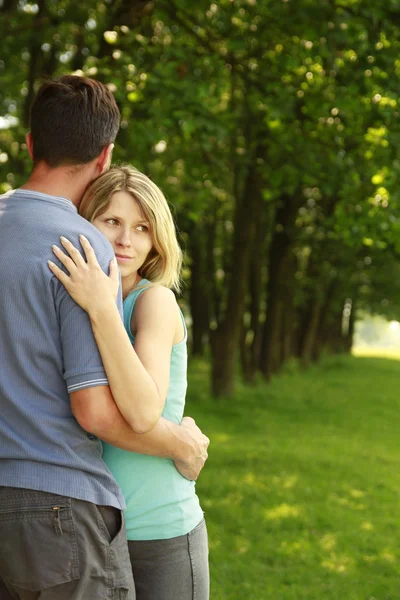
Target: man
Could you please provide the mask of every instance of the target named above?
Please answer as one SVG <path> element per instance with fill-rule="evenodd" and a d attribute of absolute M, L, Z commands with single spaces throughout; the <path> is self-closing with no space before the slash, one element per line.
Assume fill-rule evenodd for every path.
<path fill-rule="evenodd" d="M 114 142 L 119 126 L 120 115 L 112 94 L 99 82 L 81 77 L 68 76 L 42 84 L 31 110 L 31 131 L 27 136 L 27 146 L 33 162 L 33 170 L 26 184 L 14 192 L 0 197 L 0 481 L 0 576 L 4 583 L 0 598 L 18 598 L 22 600 L 81 600 L 113 598 L 134 599 L 135 594 L 122 514 L 124 500 L 116 483 L 101 459 L 101 439 L 128 450 L 172 458 L 184 477 L 197 478 L 207 456 L 208 440 L 189 417 L 178 426 L 163 419 L 148 433 L 137 435 L 121 416 L 114 402 L 86 313 L 78 307 L 47 268 L 52 244 L 58 243 L 61 232 L 76 244 L 80 233 L 88 235 L 105 272 L 113 256 L 110 244 L 96 229 L 77 214 L 77 207 L 88 184 L 109 167 Z"/>

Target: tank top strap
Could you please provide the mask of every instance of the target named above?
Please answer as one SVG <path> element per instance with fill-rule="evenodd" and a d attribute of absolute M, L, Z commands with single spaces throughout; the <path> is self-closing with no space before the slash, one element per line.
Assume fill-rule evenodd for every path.
<path fill-rule="evenodd" d="M 178 306 L 178 307 L 182 323 L 184 332 L 184 338 L 179 343 L 174 345 L 173 347 L 183 343 L 183 342 L 187 342 L 188 335 L 187 328 L 184 315 L 179 305 Z"/>
<path fill-rule="evenodd" d="M 151 282 L 143 278 L 140 282 L 125 299 L 123 303 L 124 325 L 130 339 L 133 344 L 134 338 L 131 332 L 131 322 L 132 316 L 136 302 L 141 293 L 142 293 L 151 286 Z"/>

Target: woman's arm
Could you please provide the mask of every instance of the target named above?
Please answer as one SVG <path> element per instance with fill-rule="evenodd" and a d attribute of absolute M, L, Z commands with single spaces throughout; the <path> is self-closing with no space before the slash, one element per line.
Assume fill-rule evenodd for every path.
<path fill-rule="evenodd" d="M 64 285 L 73 298 L 88 314 L 109 382 L 113 397 L 122 415 L 136 433 L 144 433 L 151 430 L 159 420 L 165 402 L 169 381 L 170 358 L 176 323 L 176 303 L 173 293 L 165 288 L 157 287 L 144 293 L 148 296 L 150 308 L 146 309 L 143 302 L 138 302 L 143 320 L 143 325 L 138 333 L 138 345 L 142 348 L 143 364 L 133 348 L 120 317 L 115 301 L 115 292 L 118 280 L 118 270 L 115 264 L 110 267 L 110 278 L 103 272 L 98 263 L 93 250 L 86 238 L 81 235 L 81 243 L 86 255 L 86 263 L 79 251 L 66 239 L 61 240 L 70 257 L 55 247 L 53 249 L 57 257 L 69 272 L 69 277 L 53 263 L 48 264 L 54 274 Z M 148 335 L 148 344 L 143 340 Z"/>
<path fill-rule="evenodd" d="M 132 345 L 119 314 L 116 304 L 99 306 L 89 310 L 89 315 L 95 339 L 100 352 L 113 397 L 122 415 L 137 433 L 143 433 L 152 429 L 160 418 L 166 399 L 169 382 L 171 351 L 175 332 L 176 314 L 176 301 L 172 292 L 165 288 L 155 287 L 147 290 L 138 298 L 135 310 L 139 325 L 135 340 L 135 349 Z M 145 302 L 141 299 L 145 296 Z"/>
<path fill-rule="evenodd" d="M 121 415 L 113 399 L 108 385 L 83 389 L 70 394 L 72 412 L 82 428 L 114 446 L 133 452 L 172 459 L 179 472 L 188 479 L 193 480 L 197 478 L 208 456 L 207 451 L 209 444 L 209 440 L 200 430 L 192 418 L 184 417 L 180 424 L 176 424 L 161 417 L 155 427 L 149 432 L 142 434 L 136 434 Z"/>

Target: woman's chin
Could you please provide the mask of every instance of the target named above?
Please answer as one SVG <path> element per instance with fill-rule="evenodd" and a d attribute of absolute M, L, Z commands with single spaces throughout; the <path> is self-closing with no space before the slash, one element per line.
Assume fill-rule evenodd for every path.
<path fill-rule="evenodd" d="M 122 280 L 133 282 L 135 282 L 138 276 L 137 274 L 137 270 L 132 268 L 132 265 L 130 268 L 126 265 L 118 265 L 119 267 Z"/>

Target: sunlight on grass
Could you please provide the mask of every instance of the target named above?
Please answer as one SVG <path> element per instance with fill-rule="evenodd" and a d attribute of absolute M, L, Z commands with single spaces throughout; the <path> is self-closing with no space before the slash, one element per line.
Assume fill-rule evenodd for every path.
<path fill-rule="evenodd" d="M 364 503 L 355 502 L 351 499 L 346 497 L 334 495 L 331 497 L 339 504 L 353 510 L 360 511 L 361 511 L 365 510 L 366 506 Z"/>
<path fill-rule="evenodd" d="M 265 517 L 270 520 L 278 520 L 290 518 L 295 518 L 299 516 L 301 511 L 298 506 L 291 506 L 285 503 L 270 509 L 269 509 L 264 512 Z"/>
<path fill-rule="evenodd" d="M 244 483 L 248 484 L 246 485 L 250 485 L 257 486 L 258 484 L 259 478 L 257 477 L 255 473 L 251 472 L 247 473 L 246 473 L 243 479 Z"/>
<path fill-rule="evenodd" d="M 305 553 L 310 551 L 310 544 L 304 540 L 299 541 L 291 542 L 283 541 L 280 546 L 280 550 L 285 554 L 289 556 L 301 554 L 304 557 Z"/>
<path fill-rule="evenodd" d="M 374 563 L 378 560 L 378 557 L 374 555 L 364 555 L 363 558 L 364 561 L 369 564 Z"/>
<path fill-rule="evenodd" d="M 330 551 L 336 546 L 337 542 L 337 536 L 334 534 L 325 534 L 320 541 L 321 548 L 322 548 L 327 551 Z"/>
<path fill-rule="evenodd" d="M 274 476 L 272 479 L 273 483 L 283 488 L 288 489 L 289 489 L 293 487 L 297 484 L 298 480 L 298 476 L 296 475 L 287 475 L 283 476 Z"/>
<path fill-rule="evenodd" d="M 239 554 L 244 554 L 248 552 L 250 548 L 251 544 L 250 540 L 245 537 L 241 536 L 237 536 L 235 539 L 235 544 L 234 542 L 236 552 Z"/>
<path fill-rule="evenodd" d="M 396 550 L 400 547 L 400 449 L 399 438 L 400 424 L 399 363 L 388 358 L 400 359 L 399 354 L 328 357 L 306 371 L 293 370 L 273 379 L 270 384 L 260 383 L 251 388 L 240 385 L 233 399 L 215 401 L 208 396 L 204 365 L 190 374 L 188 412 L 211 439 L 209 460 L 196 485 L 206 517 L 209 533 L 212 600 L 374 600 L 395 600 L 399 598 L 400 566 Z"/>
<path fill-rule="evenodd" d="M 209 548 L 210 552 L 218 549 L 221 545 L 221 540 L 215 537 L 211 539 L 209 539 Z"/>
<path fill-rule="evenodd" d="M 365 496 L 365 493 L 360 490 L 359 490 L 354 489 L 350 490 L 350 495 L 354 498 L 361 498 Z"/>
<path fill-rule="evenodd" d="M 332 553 L 329 558 L 325 560 L 321 563 L 323 567 L 331 571 L 338 573 L 343 573 L 348 570 L 348 569 L 352 563 L 351 559 L 347 556 L 343 555 L 339 555 L 339 556 L 334 553 Z"/>
<path fill-rule="evenodd" d="M 371 357 L 386 358 L 396 360 L 400 360 L 400 348 L 399 350 L 391 348 L 391 349 L 378 348 L 362 347 L 357 347 L 352 350 L 352 355 L 356 357 Z"/>
<path fill-rule="evenodd" d="M 388 562 L 390 563 L 394 563 L 396 562 L 396 558 L 392 552 L 385 550 L 387 551 L 383 551 L 380 556 L 383 560 Z"/>
<path fill-rule="evenodd" d="M 243 502 L 244 494 L 237 490 L 215 500 L 213 504 L 218 504 L 223 507 L 226 507 L 232 509 L 235 507 L 239 507 Z"/>

